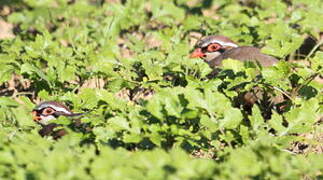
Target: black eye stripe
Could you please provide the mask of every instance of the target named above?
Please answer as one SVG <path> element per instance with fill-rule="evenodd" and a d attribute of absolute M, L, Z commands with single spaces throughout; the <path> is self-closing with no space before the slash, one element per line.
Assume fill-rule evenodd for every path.
<path fill-rule="evenodd" d="M 49 111 L 47 109 L 49 108 L 44 108 L 42 111 L 42 112 L 47 111 Z M 51 109 L 50 110 L 54 112 L 56 110 Z"/>
<path fill-rule="evenodd" d="M 202 52 L 204 53 L 209 52 L 208 49 L 209 46 L 213 44 L 215 44 L 221 47 L 216 51 L 222 53 L 225 51 L 222 46 L 223 45 L 221 45 L 217 43 L 209 43 L 211 44 L 207 44 L 206 46 L 201 47 Z"/>
<path fill-rule="evenodd" d="M 33 112 L 36 112 L 37 115 L 42 115 L 44 110 L 45 109 L 40 109 L 38 110 L 34 109 Z"/>
<path fill-rule="evenodd" d="M 54 113 L 50 115 L 54 116 L 56 118 L 60 117 L 59 116 L 59 114 Z"/>
<path fill-rule="evenodd" d="M 67 114 L 65 112 L 57 111 L 53 111 L 53 113 L 49 114 L 46 115 L 41 112 L 40 114 L 45 117 L 50 116 L 55 116 L 53 117 L 57 118 L 61 115 L 63 115 L 63 116 Z"/>
<path fill-rule="evenodd" d="M 223 53 L 225 52 L 225 49 L 221 48 L 218 50 L 218 52 Z"/>
<path fill-rule="evenodd" d="M 207 45 L 206 47 L 202 47 L 201 49 L 203 53 L 207 52 Z"/>
<path fill-rule="evenodd" d="M 32 111 L 36 111 L 37 114 L 39 114 L 43 115 L 45 112 L 44 111 L 48 108 L 43 108 L 38 110 L 36 109 Z M 55 112 L 57 112 L 53 109 L 51 109 L 52 111 L 51 115 L 52 114 Z"/>

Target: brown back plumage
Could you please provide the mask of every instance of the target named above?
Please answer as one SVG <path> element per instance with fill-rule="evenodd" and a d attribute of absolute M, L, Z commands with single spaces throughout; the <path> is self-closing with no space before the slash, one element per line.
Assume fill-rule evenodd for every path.
<path fill-rule="evenodd" d="M 260 51 L 260 49 L 254 47 L 246 46 L 242 46 L 240 47 L 234 48 L 226 51 L 222 54 L 211 61 L 209 63 L 211 67 L 220 66 L 222 65 L 222 61 L 229 58 L 238 60 L 243 61 L 248 61 L 259 62 L 262 66 L 266 67 L 271 66 L 278 62 L 279 61 L 275 58 L 271 56 L 263 54 Z"/>

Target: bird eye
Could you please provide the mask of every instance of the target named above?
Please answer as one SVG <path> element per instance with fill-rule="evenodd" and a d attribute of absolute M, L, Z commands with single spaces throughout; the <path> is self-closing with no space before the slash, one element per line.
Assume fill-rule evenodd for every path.
<path fill-rule="evenodd" d="M 209 52 L 213 52 L 218 51 L 221 47 L 221 45 L 216 43 L 211 43 L 213 44 L 208 45 L 207 50 Z"/>
<path fill-rule="evenodd" d="M 55 111 L 51 108 L 46 108 L 45 110 L 44 108 L 43 115 L 48 115 L 53 113 Z"/>

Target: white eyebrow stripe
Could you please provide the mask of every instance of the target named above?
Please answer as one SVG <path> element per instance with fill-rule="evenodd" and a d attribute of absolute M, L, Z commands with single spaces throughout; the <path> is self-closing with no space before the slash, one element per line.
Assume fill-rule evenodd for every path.
<path fill-rule="evenodd" d="M 49 107 L 57 111 L 63 112 L 67 114 L 73 114 L 71 112 L 62 107 L 60 107 L 50 104 L 43 104 L 39 106 L 39 108 L 38 106 L 36 110 L 41 110 L 41 109 Z"/>
<path fill-rule="evenodd" d="M 213 43 L 217 43 L 223 46 L 238 47 L 238 45 L 230 42 L 225 42 L 217 40 L 213 40 L 202 44 L 202 48 L 203 47 L 209 46 L 208 45 Z"/>

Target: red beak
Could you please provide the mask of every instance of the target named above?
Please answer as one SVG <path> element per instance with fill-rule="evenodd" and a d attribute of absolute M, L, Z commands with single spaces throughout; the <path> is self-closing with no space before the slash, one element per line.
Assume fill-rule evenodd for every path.
<path fill-rule="evenodd" d="M 190 58 L 201 58 L 205 56 L 205 54 L 203 53 L 201 48 L 197 48 L 191 53 Z"/>
<path fill-rule="evenodd" d="M 36 121 L 36 122 L 41 120 L 41 118 L 36 111 L 32 111 L 32 116 L 34 121 Z"/>

